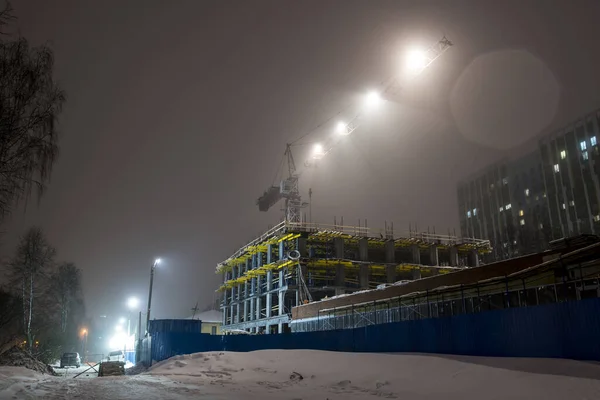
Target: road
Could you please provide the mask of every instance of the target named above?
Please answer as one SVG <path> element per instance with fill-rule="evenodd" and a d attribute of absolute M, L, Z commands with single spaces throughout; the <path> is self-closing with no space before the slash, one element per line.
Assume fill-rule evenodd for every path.
<path fill-rule="evenodd" d="M 195 398 L 207 393 L 199 386 L 184 384 L 175 380 L 159 376 L 146 375 L 109 377 L 98 378 L 95 373 L 83 374 L 74 379 L 76 373 L 83 372 L 86 367 L 61 369 L 56 370 L 61 375 L 56 377 L 37 375 L 29 377 L 28 372 L 21 368 L 15 369 L 14 376 L 0 378 L 0 399 L 46 399 L 50 400 L 67 399 L 88 399 L 92 400 L 109 399 L 158 399 L 175 400 Z M 209 399 L 220 399 L 220 396 L 210 396 Z"/>

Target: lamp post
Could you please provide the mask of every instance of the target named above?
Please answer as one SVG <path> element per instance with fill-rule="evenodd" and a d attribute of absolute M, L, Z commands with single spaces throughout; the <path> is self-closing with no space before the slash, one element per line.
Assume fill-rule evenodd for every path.
<path fill-rule="evenodd" d="M 149 326 L 151 309 L 152 291 L 153 287 L 153 282 L 154 274 L 156 266 L 160 263 L 161 259 L 156 259 L 153 264 L 151 268 L 150 281 L 149 293 L 148 304 L 147 313 L 146 330 L 146 334 L 149 330 Z"/>
<path fill-rule="evenodd" d="M 85 328 L 81 330 L 82 340 L 82 355 L 85 360 L 86 358 L 85 354 L 87 345 L 87 340 L 88 332 L 86 328 Z"/>

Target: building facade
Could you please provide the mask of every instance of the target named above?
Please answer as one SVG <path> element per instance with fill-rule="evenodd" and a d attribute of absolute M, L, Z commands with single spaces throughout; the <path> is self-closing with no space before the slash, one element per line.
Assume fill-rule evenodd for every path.
<path fill-rule="evenodd" d="M 324 225 L 312 223 L 300 223 L 284 221 L 240 249 L 217 267 L 217 272 L 223 276 L 223 284 L 219 289 L 222 293 L 223 332 L 244 330 L 255 333 L 281 333 L 290 331 L 291 310 L 298 305 L 371 289 L 375 289 L 472 267 L 478 266 L 480 256 L 487 254 L 490 248 L 489 241 L 426 233 L 411 232 L 397 235 L 390 226 L 381 231 L 361 226 Z"/>
<path fill-rule="evenodd" d="M 493 248 L 490 258 L 496 261 L 544 250 L 551 240 L 582 234 L 600 234 L 600 155 L 597 142 L 600 137 L 600 109 L 541 139 L 537 148 L 525 156 L 515 159 L 506 159 L 492 165 L 459 184 L 457 189 L 460 225 L 463 237 L 489 239 Z"/>

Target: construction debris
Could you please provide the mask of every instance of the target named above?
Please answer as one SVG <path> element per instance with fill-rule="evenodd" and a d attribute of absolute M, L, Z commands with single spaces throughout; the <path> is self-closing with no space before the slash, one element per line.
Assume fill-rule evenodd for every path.
<path fill-rule="evenodd" d="M 11 366 L 24 367 L 44 374 L 57 375 L 52 367 L 41 362 L 36 359 L 27 351 L 17 346 L 14 346 L 0 355 L 0 365 Z"/>

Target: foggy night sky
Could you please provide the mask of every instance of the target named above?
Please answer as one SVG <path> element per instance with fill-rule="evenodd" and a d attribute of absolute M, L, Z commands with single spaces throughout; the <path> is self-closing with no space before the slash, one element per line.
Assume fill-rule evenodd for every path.
<path fill-rule="evenodd" d="M 169 1 L 17 1 L 13 2 L 21 34 L 34 43 L 49 42 L 56 53 L 56 78 L 67 93 L 67 104 L 60 119 L 61 151 L 49 188 L 39 208 L 33 203 L 25 213 L 18 211 L 5 224 L 1 255 L 10 256 L 20 234 L 33 224 L 41 225 L 58 251 L 58 260 L 74 261 L 82 270 L 88 316 L 123 314 L 127 296 L 136 295 L 146 305 L 149 269 L 155 256 L 165 259 L 155 278 L 153 317 L 187 317 L 197 300 L 201 307 L 210 303 L 220 278 L 213 273 L 216 265 L 257 234 L 280 220 L 279 206 L 260 214 L 254 202 L 271 183 L 286 144 L 346 107 L 356 112 L 361 95 L 401 69 L 403 52 L 415 45 L 429 46 L 444 34 L 456 44 L 408 87 L 398 103 L 387 103 L 324 161 L 317 171 L 304 174 L 299 183 L 304 194 L 313 188 L 313 220 L 332 224 L 334 215 L 352 225 L 365 218 L 373 229 L 393 220 L 397 232 L 407 230 L 410 221 L 422 230 L 435 226 L 439 234 L 458 227 L 456 182 L 506 153 L 502 151 L 566 123 L 600 106 L 600 52 L 598 48 L 600 4 L 597 0 L 415 1 Z M 331 133 L 335 119 L 311 137 L 312 141 Z M 302 165 L 301 147 L 295 161 Z M 352 112 L 339 117 L 349 121 Z"/>

